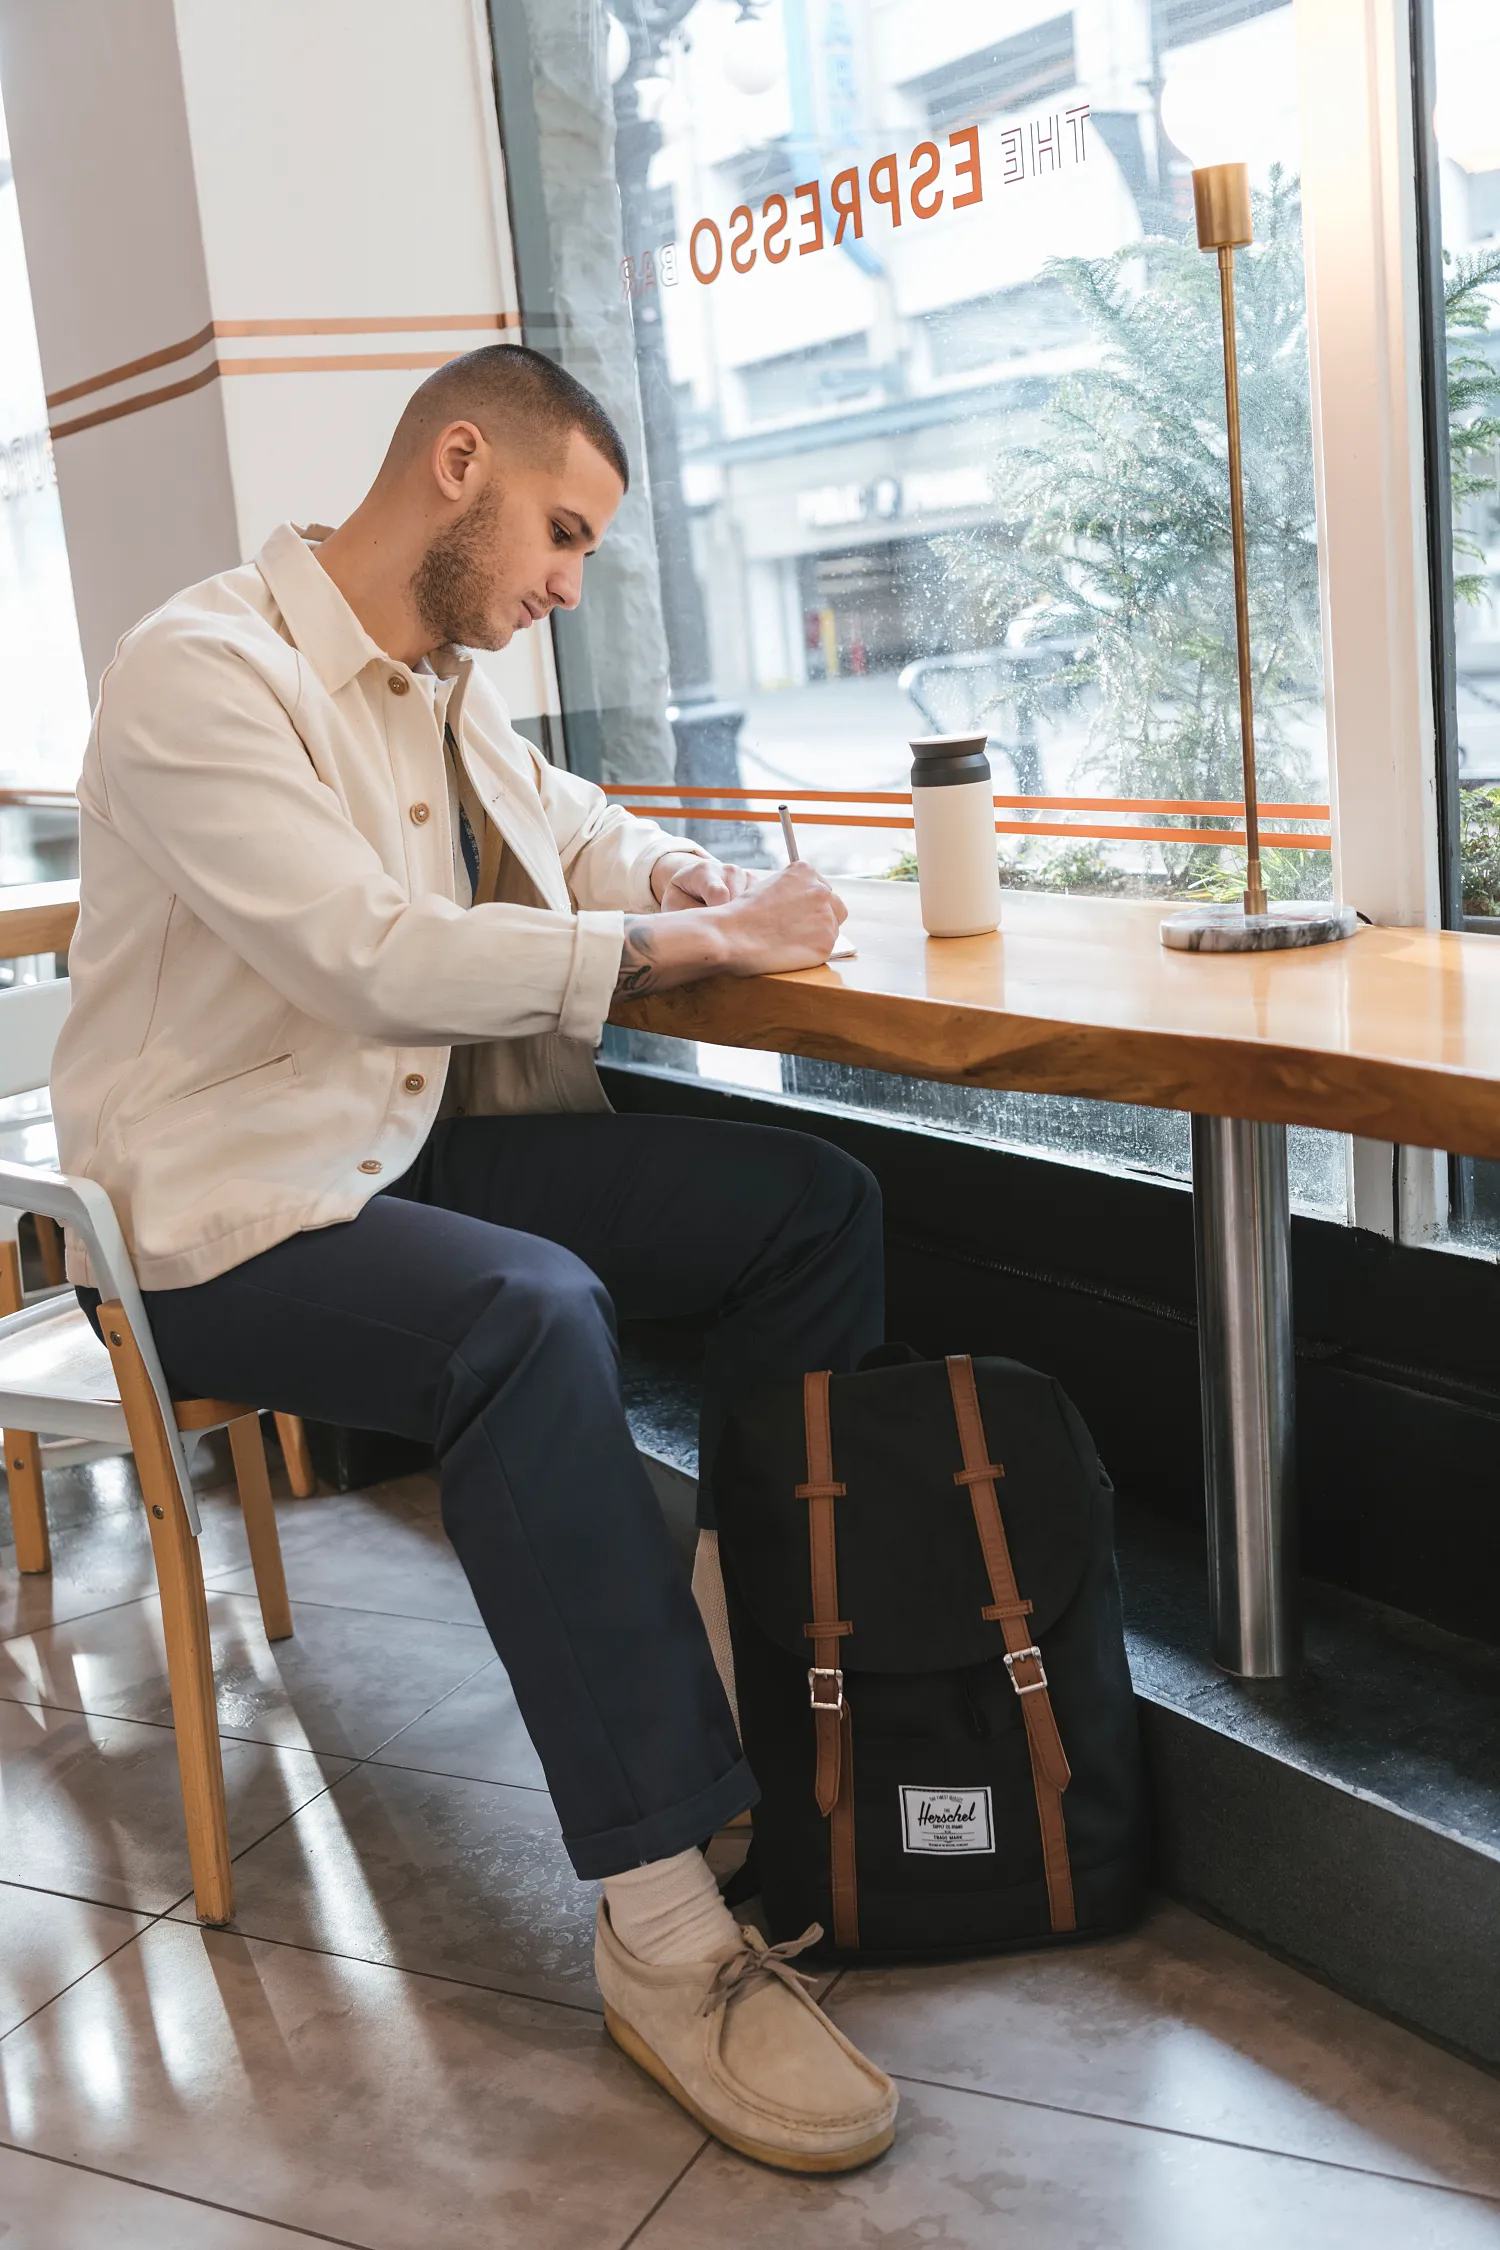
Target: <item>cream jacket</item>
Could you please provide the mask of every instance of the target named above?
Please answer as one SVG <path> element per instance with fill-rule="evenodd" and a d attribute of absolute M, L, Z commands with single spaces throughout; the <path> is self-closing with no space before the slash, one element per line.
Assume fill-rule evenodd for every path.
<path fill-rule="evenodd" d="M 55 1056 L 52 1090 L 61 1164 L 109 1191 L 147 1290 L 201 1283 L 299 1231 L 346 1221 L 412 1162 L 440 1112 L 505 1113 L 608 1108 L 592 1062 L 620 967 L 624 913 L 654 910 L 649 871 L 665 852 L 694 848 L 611 805 L 595 787 L 549 765 L 513 727 L 493 686 L 454 650 L 415 672 L 376 648 L 301 535 L 283 524 L 253 562 L 181 593 L 125 637 L 104 679 L 81 779 L 81 906 L 69 960 L 74 1002 Z M 444 718 L 500 848 L 496 901 L 469 907 L 451 819 Z M 70 1244 L 70 1279 L 90 1279 L 80 1247 Z"/>

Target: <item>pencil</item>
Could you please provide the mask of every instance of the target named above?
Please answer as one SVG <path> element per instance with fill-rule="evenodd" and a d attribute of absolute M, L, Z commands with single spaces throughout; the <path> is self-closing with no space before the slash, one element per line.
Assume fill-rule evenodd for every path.
<path fill-rule="evenodd" d="M 781 828 L 789 862 L 794 863 L 801 859 L 787 803 L 782 803 L 777 807 Z"/>

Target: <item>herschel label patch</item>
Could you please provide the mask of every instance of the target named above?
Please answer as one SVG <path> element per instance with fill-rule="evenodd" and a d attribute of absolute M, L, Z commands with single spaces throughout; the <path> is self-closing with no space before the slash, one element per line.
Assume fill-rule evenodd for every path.
<path fill-rule="evenodd" d="M 990 1787 L 960 1790 L 899 1786 L 905 1852 L 947 1856 L 966 1853 L 991 1853 L 994 1849 Z"/>

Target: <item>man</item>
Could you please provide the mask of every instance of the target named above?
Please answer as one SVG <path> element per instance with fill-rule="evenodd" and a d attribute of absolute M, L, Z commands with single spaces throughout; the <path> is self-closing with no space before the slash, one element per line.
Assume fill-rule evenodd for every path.
<path fill-rule="evenodd" d="M 725 1414 L 762 1384 L 819 1366 L 850 1367 L 882 1333 L 880 1219 L 874 1182 L 829 1146 L 790 1132 L 610 1113 L 591 1060 L 613 993 L 812 965 L 828 957 L 844 908 L 806 864 L 758 881 L 620 809 L 534 752 L 463 649 L 492 648 L 580 595 L 582 573 L 624 494 L 629 470 L 617 432 L 592 396 L 540 354 L 495 346 L 451 362 L 414 393 L 371 492 L 337 531 L 276 530 L 255 561 L 180 594 L 126 636 L 105 678 L 80 785 L 82 877 L 71 1012 L 52 1079 L 62 1164 L 108 1188 L 130 1242 L 162 1361 L 176 1388 L 430 1440 L 440 1463 L 443 1516 L 543 1763 L 576 1872 L 603 1881 L 596 1958 L 611 2032 L 676 2098 L 728 2143 L 789 2169 L 842 2170 L 890 2144 L 896 2092 L 726 1912 L 698 1845 L 756 1797 L 700 1614 L 633 1446 L 618 1391 L 614 1316 L 698 1316 L 706 1325 L 701 1484 L 708 1508 Z M 722 1640 L 722 1589 L 710 1536 L 696 1576 Z M 76 1246 L 69 1269 L 87 1309 L 98 1301 Z"/>

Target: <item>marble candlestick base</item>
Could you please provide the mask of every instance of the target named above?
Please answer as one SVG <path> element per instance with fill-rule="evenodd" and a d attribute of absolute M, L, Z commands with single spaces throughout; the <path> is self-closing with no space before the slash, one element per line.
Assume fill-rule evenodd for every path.
<path fill-rule="evenodd" d="M 1165 917 L 1160 926 L 1160 942 L 1169 949 L 1200 952 L 1238 952 L 1306 947 L 1347 938 L 1354 934 L 1359 923 L 1355 909 L 1326 902 L 1276 902 L 1264 916 L 1247 916 L 1240 905 L 1210 905 L 1189 909 Z"/>

